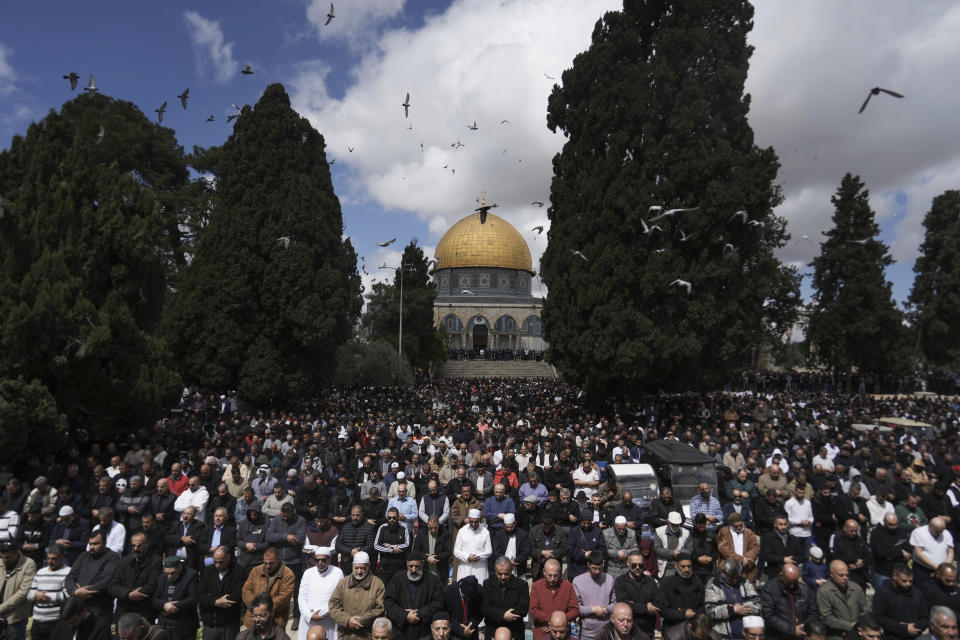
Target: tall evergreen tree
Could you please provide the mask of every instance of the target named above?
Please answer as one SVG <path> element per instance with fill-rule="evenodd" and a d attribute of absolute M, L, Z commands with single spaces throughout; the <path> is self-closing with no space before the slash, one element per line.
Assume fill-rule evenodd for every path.
<path fill-rule="evenodd" d="M 373 336 L 396 347 L 399 336 L 400 292 L 401 276 L 403 280 L 403 354 L 413 367 L 424 369 L 435 363 L 446 360 L 446 349 L 443 335 L 434 325 L 433 304 L 437 294 L 435 285 L 430 278 L 428 260 L 415 238 L 404 249 L 400 267 L 396 268 L 393 283 L 375 283 L 368 297 L 367 311 L 364 315 L 364 326 L 369 328 Z"/>
<path fill-rule="evenodd" d="M 920 350 L 926 361 L 933 365 L 956 367 L 960 362 L 960 215 L 960 190 L 949 190 L 935 198 L 924 220 L 925 238 L 914 268 L 916 276 L 909 301 L 916 311 L 918 337 Z"/>
<path fill-rule="evenodd" d="M 211 210 L 197 233 L 195 251 L 178 289 L 168 329 L 188 381 L 210 388 L 237 389 L 243 398 L 256 403 L 298 400 L 309 396 L 333 378 L 337 348 L 349 338 L 362 304 L 355 253 L 349 239 L 342 239 L 343 225 L 339 201 L 333 190 L 323 136 L 291 108 L 289 98 L 281 84 L 269 85 L 254 108 L 244 108 L 228 141 L 220 148 L 197 153 L 196 164 L 212 174 L 215 187 Z"/>
<path fill-rule="evenodd" d="M 591 389 L 625 393 L 642 388 L 680 388 L 718 383 L 733 367 L 749 365 L 770 323 L 786 326 L 790 299 L 796 299 L 796 273 L 782 266 L 772 252 L 786 241 L 785 222 L 771 213 L 782 197 L 774 182 L 779 165 L 774 150 L 757 148 L 747 118 L 750 100 L 743 90 L 752 49 L 745 40 L 752 26 L 753 8 L 744 0 L 625 0 L 623 11 L 609 12 L 595 25 L 590 48 L 577 56 L 549 97 L 547 124 L 552 131 L 561 130 L 568 140 L 554 160 L 548 247 L 541 261 L 541 274 L 550 291 L 543 312 L 552 361 L 572 380 Z M 698 209 L 653 220 L 659 212 L 651 207 Z M 773 295 L 787 296 L 775 305 Z M 691 283 L 689 292 L 677 279 Z"/>
<path fill-rule="evenodd" d="M 164 308 L 166 280 L 179 241 L 176 207 L 189 180 L 185 158 L 171 131 L 150 122 L 133 104 L 96 94 L 77 97 L 29 128 L 25 137 L 15 136 L 8 150 L 0 154 L 0 338 L 0 383 L 8 394 L 17 388 L 45 406 L 30 428 L 58 428 L 66 424 L 57 416 L 65 416 L 70 424 L 98 434 L 145 426 L 174 402 L 181 383 L 169 364 L 169 355 L 157 327 Z"/>
<path fill-rule="evenodd" d="M 885 278 L 885 268 L 893 263 L 885 245 L 877 239 L 879 228 L 869 204 L 869 194 L 860 178 L 847 172 L 831 201 L 834 205 L 833 228 L 825 234 L 827 239 L 821 245 L 821 253 L 810 263 L 814 270 L 812 285 L 814 290 L 813 303 L 808 325 L 808 338 L 816 349 L 819 360 L 837 372 L 847 372 L 854 368 L 862 372 L 878 374 L 899 373 L 910 369 L 908 337 L 903 322 L 903 315 L 892 300 L 891 285 Z"/>

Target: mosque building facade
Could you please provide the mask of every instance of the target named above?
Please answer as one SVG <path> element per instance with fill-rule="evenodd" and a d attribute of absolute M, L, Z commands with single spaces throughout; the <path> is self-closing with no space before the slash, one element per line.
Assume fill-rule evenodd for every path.
<path fill-rule="evenodd" d="M 543 300 L 532 295 L 533 268 L 529 247 L 519 232 L 503 218 L 485 211 L 472 214 L 455 223 L 443 236 L 437 246 L 432 274 L 437 290 L 437 297 L 434 304 L 434 324 L 447 334 L 451 348 L 468 350 L 499 349 L 541 351 L 545 349 L 542 315 Z"/>

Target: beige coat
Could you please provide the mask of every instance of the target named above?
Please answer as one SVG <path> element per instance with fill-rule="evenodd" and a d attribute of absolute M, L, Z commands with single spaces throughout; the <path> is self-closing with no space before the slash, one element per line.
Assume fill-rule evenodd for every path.
<path fill-rule="evenodd" d="M 362 582 L 356 584 L 351 574 L 340 580 L 329 599 L 329 614 L 337 624 L 338 640 L 369 640 L 372 636 L 372 623 L 376 618 L 385 615 L 384 601 L 385 587 L 380 579 L 370 573 Z M 363 626 L 359 631 L 348 628 L 349 619 L 354 616 L 358 616 Z"/>
<path fill-rule="evenodd" d="M 0 566 L 0 590 L 4 594 L 3 599 L 0 603 L 0 616 L 5 617 L 10 624 L 16 623 L 28 618 L 31 613 L 32 604 L 27 600 L 27 595 L 37 571 L 35 561 L 21 554 L 19 560 L 8 578 L 5 566 Z"/>

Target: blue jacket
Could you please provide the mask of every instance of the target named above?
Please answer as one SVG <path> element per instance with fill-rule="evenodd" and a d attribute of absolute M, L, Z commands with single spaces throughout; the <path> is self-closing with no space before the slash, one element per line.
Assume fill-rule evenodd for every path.
<path fill-rule="evenodd" d="M 594 526 L 588 531 L 584 532 L 580 526 L 571 526 L 567 532 L 567 545 L 569 561 L 568 568 L 568 579 L 572 581 L 577 576 L 587 571 L 586 554 L 594 550 L 600 551 L 606 558 L 606 547 L 602 529 L 598 526 Z"/>
<path fill-rule="evenodd" d="M 828 563 L 824 561 L 818 564 L 811 561 L 803 562 L 803 568 L 802 579 L 815 593 L 818 589 L 816 582 L 819 579 L 829 579 L 829 568 Z"/>
<path fill-rule="evenodd" d="M 484 501 L 483 514 L 489 529 L 499 529 L 504 527 L 503 522 L 498 518 L 499 514 L 506 513 L 516 514 L 515 505 L 512 498 L 505 496 L 499 502 L 495 496 L 490 496 Z"/>

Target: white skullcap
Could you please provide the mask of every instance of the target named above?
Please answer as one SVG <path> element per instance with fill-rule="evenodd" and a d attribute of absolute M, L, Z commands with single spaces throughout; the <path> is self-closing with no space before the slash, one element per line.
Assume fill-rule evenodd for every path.
<path fill-rule="evenodd" d="M 332 551 L 333 551 L 331 547 L 315 547 L 314 552 L 314 557 L 321 556 L 328 556 L 328 557 L 332 556 Z"/>
<path fill-rule="evenodd" d="M 625 516 L 621 515 L 617 516 L 614 521 L 614 524 L 627 524 L 627 520 Z"/>
<path fill-rule="evenodd" d="M 353 565 L 362 564 L 369 564 L 370 562 L 369 556 L 366 552 L 362 551 L 358 551 L 353 557 Z"/>
<path fill-rule="evenodd" d="M 468 513 L 468 518 L 481 518 L 482 514 L 480 510 L 478 509 L 470 509 Z"/>
<path fill-rule="evenodd" d="M 813 558 L 819 559 L 823 558 L 824 553 L 822 549 L 816 546 L 811 546 L 809 551 L 809 555 Z"/>
<path fill-rule="evenodd" d="M 743 628 L 764 628 L 764 620 L 761 616 L 753 615 L 743 617 Z"/>
<path fill-rule="evenodd" d="M 65 505 L 60 508 L 58 515 L 62 516 L 74 515 L 74 510 L 70 505 Z"/>
<path fill-rule="evenodd" d="M 506 524 L 511 524 L 515 523 L 516 519 L 514 514 L 510 513 L 505 513 L 503 517 L 503 523 Z"/>
<path fill-rule="evenodd" d="M 406 474 L 405 473 L 401 471 L 402 472 L 398 472 L 396 476 L 397 480 L 402 480 L 406 478 Z"/>
<path fill-rule="evenodd" d="M 668 523 L 676 525 L 682 524 L 683 518 L 680 513 L 676 511 L 671 511 L 668 516 Z"/>

